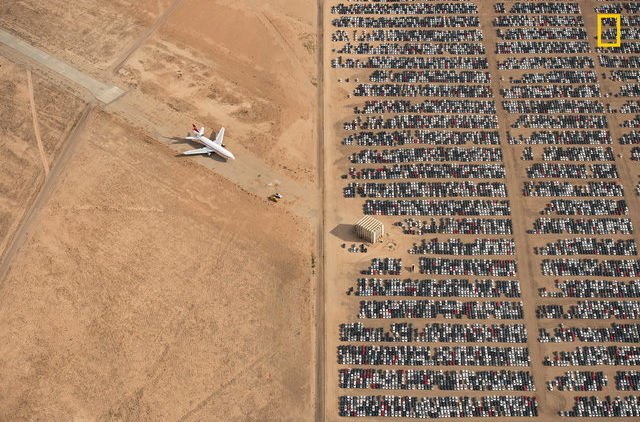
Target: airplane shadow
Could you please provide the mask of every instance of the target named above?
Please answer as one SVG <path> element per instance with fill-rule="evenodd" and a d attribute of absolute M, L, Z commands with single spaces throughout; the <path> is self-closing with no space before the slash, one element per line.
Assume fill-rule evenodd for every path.
<path fill-rule="evenodd" d="M 186 139 L 182 137 L 173 137 L 161 136 L 164 138 L 173 141 L 171 144 L 183 144 L 196 145 L 200 145 L 199 143 L 193 140 Z"/>
<path fill-rule="evenodd" d="M 216 161 L 225 163 L 228 161 L 216 154 L 212 154 L 210 157 L 206 157 Z"/>
<path fill-rule="evenodd" d="M 228 162 L 225 159 L 214 153 L 212 153 L 209 157 L 207 154 L 191 155 L 185 155 L 181 153 L 178 153 L 173 156 L 177 158 L 196 157 L 202 157 L 213 160 L 219 162 L 224 163 Z"/>

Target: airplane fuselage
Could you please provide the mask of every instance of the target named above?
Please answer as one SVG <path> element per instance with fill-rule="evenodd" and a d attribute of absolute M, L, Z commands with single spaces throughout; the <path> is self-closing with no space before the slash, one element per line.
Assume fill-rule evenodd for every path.
<path fill-rule="evenodd" d="M 213 152 L 222 157 L 226 159 L 235 160 L 234 155 L 228 150 L 222 146 L 215 143 L 208 138 L 204 136 L 198 136 L 196 131 L 197 142 L 198 141 L 205 146 L 213 150 Z"/>

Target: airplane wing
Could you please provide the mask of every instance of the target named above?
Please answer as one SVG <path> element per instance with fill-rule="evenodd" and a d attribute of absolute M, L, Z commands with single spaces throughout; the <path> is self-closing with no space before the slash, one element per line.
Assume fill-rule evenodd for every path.
<path fill-rule="evenodd" d="M 206 154 L 214 152 L 214 150 L 210 148 L 206 147 L 202 147 L 204 148 L 195 149 L 186 151 L 181 154 L 186 155 L 191 155 Z"/>
<path fill-rule="evenodd" d="M 218 134 L 215 140 L 214 139 L 214 143 L 218 145 L 222 145 L 225 130 L 223 126 L 218 133 Z"/>

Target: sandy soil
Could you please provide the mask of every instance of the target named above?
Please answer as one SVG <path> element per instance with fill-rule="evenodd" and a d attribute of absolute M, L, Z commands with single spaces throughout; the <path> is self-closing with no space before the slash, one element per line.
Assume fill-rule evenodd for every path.
<path fill-rule="evenodd" d="M 25 40 L 91 73 L 98 74 L 100 70 L 106 69 L 110 63 L 118 54 L 121 48 L 131 42 L 144 31 L 144 25 L 149 25 L 167 6 L 170 0 L 147 0 L 132 2 L 124 0 L 101 2 L 93 0 L 82 0 L 71 3 L 63 0 L 53 0 L 45 2 L 34 0 L 9 0 L 0 4 L 0 24 L 3 28 L 11 31 Z"/>
<path fill-rule="evenodd" d="M 26 210 L 42 184 L 44 177 L 44 172 L 37 146 L 30 104 L 27 73 L 25 68 L 0 57 L 0 99 L 0 135 L 2 139 L 0 148 L 3 159 L 0 168 L 0 242 L 0 257 L 7 244 Z M 38 99 L 34 102 L 43 145 L 48 163 L 53 163 L 59 150 L 83 103 L 69 92 L 61 89 L 37 75 L 32 76 L 34 94 Z"/>
<path fill-rule="evenodd" d="M 2 139 L 0 146 L 3 161 L 0 167 L 0 230 L 0 254 L 4 249 L 7 237 L 12 232 L 12 227 L 23 211 L 23 206 L 32 197 L 34 190 L 39 182 L 41 167 L 38 156 L 38 152 L 32 128 L 27 82 L 25 70 L 3 59 L 0 59 L 0 135 Z"/>
<path fill-rule="evenodd" d="M 47 159 L 50 164 L 54 163 L 59 154 L 65 140 L 86 103 L 68 90 L 34 74 L 33 76 L 34 84 L 33 90 L 38 122 L 40 127 L 40 132 Z"/>
<path fill-rule="evenodd" d="M 37 221 L 38 230 L 30 236 L 3 285 L 0 306 L 0 371 L 4 374 L 0 389 L 0 419 L 89 419 L 198 420 L 202 418 L 222 420 L 307 419 L 311 408 L 309 377 L 310 365 L 310 238 L 304 223 L 258 199 L 251 198 L 213 173 L 185 160 L 176 160 L 168 149 L 99 111 L 90 117 L 75 153 Z"/>
<path fill-rule="evenodd" d="M 210 131 L 225 125 L 229 145 L 239 143 L 292 178 L 311 182 L 315 181 L 315 160 L 309 160 L 316 152 L 315 124 L 316 82 L 315 71 L 316 46 L 315 37 L 315 3 L 308 1 L 291 5 L 286 2 L 216 1 L 189 0 L 181 3 L 155 35 L 142 45 L 123 65 L 117 74 L 121 81 L 152 97 L 161 99 L 173 108 L 195 119 Z"/>

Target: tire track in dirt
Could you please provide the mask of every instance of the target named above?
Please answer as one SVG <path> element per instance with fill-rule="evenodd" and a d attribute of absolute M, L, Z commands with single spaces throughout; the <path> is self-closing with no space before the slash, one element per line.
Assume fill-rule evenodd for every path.
<path fill-rule="evenodd" d="M 311 81 L 303 70 L 300 64 L 300 60 L 295 53 L 287 38 L 278 28 L 268 16 L 266 13 L 261 11 L 255 14 L 281 47 L 290 62 L 292 75 L 300 79 L 298 80 L 311 84 Z"/>
<path fill-rule="evenodd" d="M 173 2 L 156 20 L 127 50 L 110 66 L 109 71 L 114 74 L 118 71 L 121 67 L 130 57 L 133 54 L 156 32 L 161 25 L 165 23 L 172 13 L 176 10 L 183 0 L 174 0 Z"/>
<path fill-rule="evenodd" d="M 185 422 L 194 418 L 201 420 L 197 416 L 200 411 L 210 404 L 215 397 L 222 391 L 236 382 L 241 375 L 250 369 L 255 368 L 257 364 L 263 361 L 272 359 L 278 352 L 264 352 L 248 364 L 240 368 L 227 380 L 218 385 L 216 389 L 214 390 L 206 397 L 185 413 L 179 420 L 179 422 Z"/>
<path fill-rule="evenodd" d="M 32 73 L 30 69 L 27 69 L 27 77 L 29 96 L 34 132 L 36 139 L 40 157 L 43 165 L 45 176 L 45 180 L 48 176 L 50 171 L 50 167 L 46 156 L 44 148 L 42 143 L 35 104 L 32 77 Z"/>
<path fill-rule="evenodd" d="M 69 136 L 65 141 L 58 159 L 56 160 L 50 173 L 42 185 L 35 199 L 29 209 L 24 215 L 22 221 L 14 233 L 12 242 L 8 245 L 4 255 L 0 261 L 0 291 L 11 267 L 11 263 L 14 257 L 24 243 L 26 239 L 32 224 L 41 209 L 46 204 L 52 193 L 62 172 L 73 152 L 74 147 L 90 113 L 96 105 L 93 103 L 89 103 L 80 114 L 72 130 L 70 131 Z M 2 305 L 4 295 L 0 295 L 0 308 Z"/>

